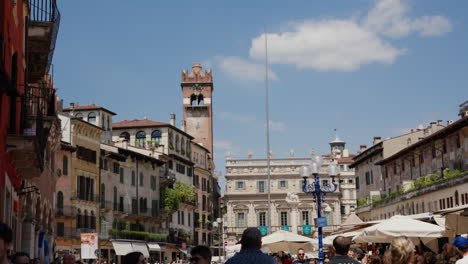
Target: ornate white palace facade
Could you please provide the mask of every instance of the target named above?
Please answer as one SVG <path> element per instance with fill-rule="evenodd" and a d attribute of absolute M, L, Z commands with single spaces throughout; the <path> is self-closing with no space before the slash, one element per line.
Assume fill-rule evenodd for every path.
<path fill-rule="evenodd" d="M 250 152 L 247 159 L 232 159 L 229 154 L 226 161 L 226 189 L 224 197 L 224 203 L 228 209 L 224 217 L 224 230 L 225 240 L 230 245 L 234 245 L 239 239 L 245 227 L 259 227 L 268 225 L 268 212 L 267 159 L 253 159 Z M 292 149 L 289 158 L 270 158 L 270 167 L 271 183 L 270 187 L 271 203 L 271 225 L 268 230 L 272 232 L 282 229 L 288 230 L 298 234 L 316 237 L 318 232 L 314 221 L 317 216 L 316 204 L 312 195 L 302 193 L 302 184 L 303 180 L 300 176 L 299 171 L 300 167 L 310 163 L 310 158 L 296 158 Z M 320 177 L 322 182 L 331 184 L 332 180 L 327 174 L 327 168 L 330 163 L 338 164 L 340 171 L 336 181 L 338 188 L 336 192 L 327 195 L 322 207 L 323 216 L 327 218 L 328 226 L 324 229 L 324 233 L 330 233 L 338 229 L 342 223 L 356 207 L 356 195 L 355 174 L 353 169 L 349 168 L 353 156 L 345 148 L 345 143 L 337 138 L 330 143 L 332 154 L 323 155 L 324 163 L 321 169 Z M 312 176 L 308 183 L 312 183 Z M 310 227 L 312 232 L 307 232 Z"/>

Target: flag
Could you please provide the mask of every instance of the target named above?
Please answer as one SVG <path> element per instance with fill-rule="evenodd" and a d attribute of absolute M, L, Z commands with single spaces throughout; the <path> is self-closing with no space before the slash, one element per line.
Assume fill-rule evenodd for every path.
<path fill-rule="evenodd" d="M 44 240 L 44 263 L 46 264 L 50 264 L 49 249 L 49 248 L 47 240 Z"/>
<path fill-rule="evenodd" d="M 38 258 L 40 259 L 42 255 L 42 248 L 44 240 L 44 237 L 45 233 L 43 232 L 39 232 L 38 241 Z"/>

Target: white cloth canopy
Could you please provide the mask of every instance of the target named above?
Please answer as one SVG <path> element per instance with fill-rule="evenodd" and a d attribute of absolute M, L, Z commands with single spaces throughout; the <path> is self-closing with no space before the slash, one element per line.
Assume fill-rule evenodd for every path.
<path fill-rule="evenodd" d="M 161 251 L 161 248 L 159 244 L 155 243 L 148 243 L 147 246 L 148 244 L 149 251 Z"/>
<path fill-rule="evenodd" d="M 144 243 L 132 242 L 133 251 L 137 252 L 141 252 L 147 259 L 150 256 L 147 245 L 148 244 Z"/>
<path fill-rule="evenodd" d="M 290 253 L 295 253 L 299 248 L 303 248 L 307 252 L 313 252 L 317 247 L 317 241 L 318 240 L 303 236 L 284 230 L 280 230 L 273 233 L 262 238 L 262 246 L 267 249 L 271 252 L 278 252 L 282 251 Z"/>
<path fill-rule="evenodd" d="M 134 252 L 131 242 L 121 241 L 114 241 L 112 242 L 114 250 L 116 253 L 116 255 L 122 256 L 132 252 Z"/>
<path fill-rule="evenodd" d="M 362 231 L 354 231 L 350 232 L 346 232 L 341 234 L 337 234 L 328 236 L 323 239 L 323 244 L 326 245 L 331 245 L 333 244 L 333 240 L 338 236 L 342 236 L 351 238 L 356 236 L 362 233 L 360 232 Z"/>
<path fill-rule="evenodd" d="M 375 225 L 368 227 L 362 230 L 362 233 L 354 237 L 353 240 L 358 243 L 365 243 L 369 242 L 380 243 L 387 243 L 391 242 L 393 238 L 400 236 L 406 236 L 410 238 L 444 237 L 445 233 L 445 228 L 432 224 L 409 218 L 404 216 L 396 215 Z"/>

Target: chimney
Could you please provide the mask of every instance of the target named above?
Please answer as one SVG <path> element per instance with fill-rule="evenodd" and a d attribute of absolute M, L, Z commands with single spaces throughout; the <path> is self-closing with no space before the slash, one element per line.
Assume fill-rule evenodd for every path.
<path fill-rule="evenodd" d="M 181 130 L 185 132 L 186 128 L 186 121 L 185 120 L 181 120 Z"/>
<path fill-rule="evenodd" d="M 366 145 L 360 145 L 360 153 L 361 153 L 365 151 L 367 147 Z"/>
<path fill-rule="evenodd" d="M 429 127 L 432 128 L 438 123 L 434 122 L 430 122 L 430 123 Z"/>
<path fill-rule="evenodd" d="M 447 126 L 452 124 L 454 121 L 452 120 L 448 120 L 447 122 Z"/>
<path fill-rule="evenodd" d="M 71 102 L 70 105 L 71 108 L 74 108 L 75 104 L 74 102 Z"/>
<path fill-rule="evenodd" d="M 442 126 L 443 124 L 443 122 L 442 124 L 443 120 L 437 120 L 437 124 L 438 126 Z"/>
<path fill-rule="evenodd" d="M 176 116 L 174 112 L 173 111 L 170 115 L 170 125 L 171 125 L 175 127 L 176 125 L 175 126 L 176 122 Z"/>
<path fill-rule="evenodd" d="M 379 136 L 374 136 L 373 141 L 373 145 L 377 144 L 377 143 L 381 142 L 381 137 Z"/>
<path fill-rule="evenodd" d="M 124 139 L 122 142 L 122 146 L 124 149 L 128 149 L 128 140 Z"/>
<path fill-rule="evenodd" d="M 411 129 L 410 132 L 413 133 L 414 131 L 414 129 Z"/>

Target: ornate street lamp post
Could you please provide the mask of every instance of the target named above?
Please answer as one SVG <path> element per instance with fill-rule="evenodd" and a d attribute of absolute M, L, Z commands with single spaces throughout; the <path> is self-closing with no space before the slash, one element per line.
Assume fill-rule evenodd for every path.
<path fill-rule="evenodd" d="M 321 166 L 323 162 L 323 157 L 314 154 L 312 157 L 311 162 L 309 166 L 302 166 L 300 170 L 300 174 L 303 178 L 302 191 L 307 194 L 312 194 L 314 197 L 317 204 L 317 220 L 318 230 L 319 260 L 319 264 L 323 264 L 324 260 L 323 243 L 323 237 L 322 230 L 323 226 L 326 226 L 326 223 L 323 223 L 321 208 L 322 203 L 327 193 L 332 193 L 336 191 L 338 186 L 335 181 L 335 177 L 338 173 L 338 169 L 335 163 L 328 166 L 328 174 L 332 179 L 332 185 L 330 185 L 326 182 L 322 184 L 320 182 L 320 176 L 319 174 Z M 310 175 L 314 175 L 314 180 L 312 184 L 308 184 L 307 180 Z"/>

